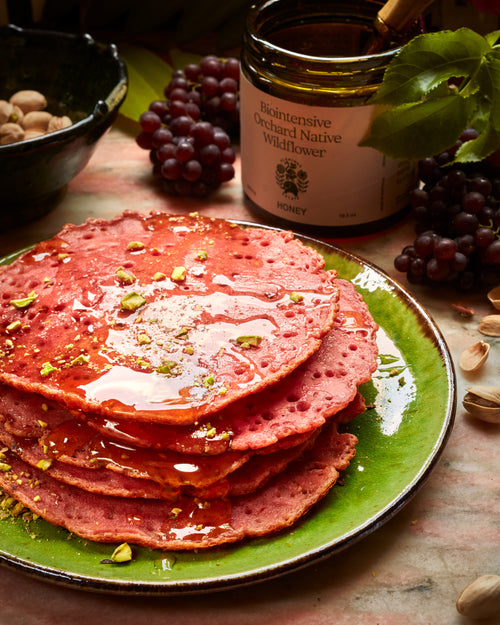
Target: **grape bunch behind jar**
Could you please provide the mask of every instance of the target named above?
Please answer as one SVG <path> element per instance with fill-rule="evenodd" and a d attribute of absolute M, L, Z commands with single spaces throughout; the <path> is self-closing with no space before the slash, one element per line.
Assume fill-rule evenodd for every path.
<path fill-rule="evenodd" d="M 167 194 L 174 195 L 204 197 L 234 177 L 235 152 L 231 140 L 239 134 L 239 62 L 237 58 L 220 59 L 213 55 L 207 55 L 197 64 L 189 64 L 183 69 L 176 70 L 164 90 L 165 100 L 154 101 L 140 117 L 141 132 L 136 137 L 137 144 L 142 148 L 150 151 L 150 158 L 153 165 L 153 174 Z"/>

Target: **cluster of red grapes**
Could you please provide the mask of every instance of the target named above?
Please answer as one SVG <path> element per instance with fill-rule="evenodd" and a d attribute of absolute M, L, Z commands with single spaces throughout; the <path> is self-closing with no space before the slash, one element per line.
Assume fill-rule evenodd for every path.
<path fill-rule="evenodd" d="M 419 161 L 419 175 L 422 185 L 412 191 L 410 198 L 414 216 L 416 237 L 413 244 L 406 246 L 393 262 L 397 270 L 406 274 L 410 283 L 451 283 L 459 289 L 466 291 L 481 285 L 499 284 L 500 278 L 500 168 L 492 162 L 487 160 L 476 163 L 451 163 L 455 152 L 462 143 L 478 136 L 474 129 L 467 129 L 453 148 L 436 156 Z"/>
<path fill-rule="evenodd" d="M 189 64 L 184 69 L 176 70 L 164 90 L 165 100 L 155 100 L 139 118 L 141 130 L 135 140 L 140 147 L 149 151 L 155 177 L 167 194 L 198 197 L 203 197 L 234 177 L 235 152 L 230 139 L 239 133 L 239 59 L 229 58 L 224 61 L 213 55 L 207 55 L 197 64 Z"/>

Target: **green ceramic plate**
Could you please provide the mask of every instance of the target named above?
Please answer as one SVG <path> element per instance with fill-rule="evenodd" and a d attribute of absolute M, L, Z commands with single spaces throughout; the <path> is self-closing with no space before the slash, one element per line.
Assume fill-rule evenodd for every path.
<path fill-rule="evenodd" d="M 456 403 L 455 377 L 451 358 L 440 332 L 430 317 L 411 295 L 379 269 L 360 258 L 334 247 L 303 237 L 324 254 L 328 267 L 335 267 L 341 277 L 351 280 L 363 295 L 380 327 L 378 338 L 380 353 L 378 369 L 371 382 L 361 387 L 368 403 L 375 406 L 350 424 L 351 431 L 360 438 L 356 456 L 344 476 L 344 486 L 338 486 L 299 524 L 289 531 L 270 538 L 252 540 L 239 545 L 192 553 L 166 553 L 140 548 L 134 550 L 134 560 L 123 564 L 102 564 L 101 560 L 110 556 L 115 546 L 84 541 L 41 520 L 27 523 L 20 519 L 0 521 L 0 562 L 58 583 L 107 592 L 160 595 L 204 592 L 234 587 L 274 577 L 299 568 L 346 548 L 376 529 L 400 510 L 423 484 L 440 455 L 452 427 Z"/>

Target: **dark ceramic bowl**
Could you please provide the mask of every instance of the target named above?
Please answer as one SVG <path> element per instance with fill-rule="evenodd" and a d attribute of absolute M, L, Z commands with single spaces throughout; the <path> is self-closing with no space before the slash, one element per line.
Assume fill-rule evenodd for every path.
<path fill-rule="evenodd" d="M 127 91 L 127 76 L 125 64 L 119 59 L 115 46 L 97 43 L 88 35 L 76 35 L 37 30 L 29 30 L 9 25 L 0 29 L 0 99 L 8 100 L 15 91 L 26 89 L 43 92 L 48 102 L 46 110 L 55 115 L 68 115 L 73 122 L 70 127 L 20 142 L 0 146 L 0 230 L 4 230 L 41 216 L 53 207 L 64 192 L 67 184 L 86 166 L 100 139 L 116 118 Z"/>

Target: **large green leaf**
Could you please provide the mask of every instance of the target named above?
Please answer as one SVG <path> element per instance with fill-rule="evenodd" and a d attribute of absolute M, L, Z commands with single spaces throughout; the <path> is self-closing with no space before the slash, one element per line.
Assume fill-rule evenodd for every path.
<path fill-rule="evenodd" d="M 452 78 L 466 77 L 476 74 L 485 55 L 490 51 L 491 47 L 483 37 L 468 28 L 462 28 L 455 31 L 444 31 L 417 36 L 404 46 L 388 67 L 382 85 L 372 99 L 373 102 L 394 105 L 419 101 L 430 91 Z"/>
<path fill-rule="evenodd" d="M 164 89 L 172 77 L 173 67 L 155 54 L 143 48 L 126 44 L 119 47 L 119 54 L 126 64 L 129 78 L 129 86 L 127 96 L 120 110 L 121 114 L 137 122 L 142 112 L 147 110 L 152 101 L 164 99 Z"/>
<path fill-rule="evenodd" d="M 483 160 L 485 154 L 490 154 L 498 149 L 500 142 L 500 132 L 494 128 L 492 124 L 488 123 L 476 139 L 465 142 L 458 150 L 457 155 L 461 162 L 478 162 Z"/>
<path fill-rule="evenodd" d="M 439 99 L 432 99 L 414 104 L 406 104 L 386 111 L 374 119 L 370 136 L 362 141 L 361 145 L 376 148 L 391 158 L 420 159 L 432 154 L 436 154 L 453 145 L 467 124 L 476 106 L 475 97 L 465 98 L 452 94 Z"/>

